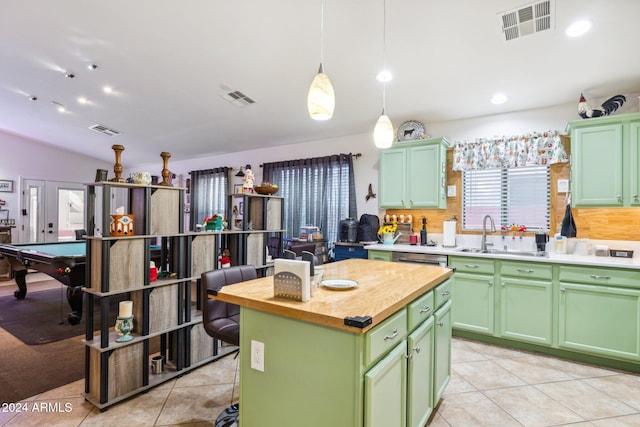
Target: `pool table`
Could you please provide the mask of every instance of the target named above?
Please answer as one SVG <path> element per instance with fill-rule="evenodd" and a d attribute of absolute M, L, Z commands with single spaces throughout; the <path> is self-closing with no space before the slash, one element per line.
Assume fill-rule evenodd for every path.
<path fill-rule="evenodd" d="M 18 288 L 14 293 L 15 297 L 22 300 L 27 296 L 26 274 L 30 268 L 47 274 L 67 286 L 67 297 L 71 310 L 68 316 L 69 324 L 78 324 L 82 317 L 83 294 L 82 290 L 85 280 L 85 269 L 86 241 L 19 244 L 0 244 L 0 253 L 9 260 Z"/>
<path fill-rule="evenodd" d="M 83 302 L 83 293 L 82 288 L 85 284 L 86 246 L 86 240 L 76 241 L 47 243 L 11 244 L 0 244 L 0 254 L 5 256 L 9 260 L 18 288 L 14 293 L 15 297 L 23 300 L 27 294 L 26 275 L 29 269 L 36 270 L 47 274 L 67 286 L 67 298 L 71 311 L 67 317 L 70 324 L 78 324 L 82 318 Z M 165 256 L 160 245 L 150 245 L 151 259 L 155 261 L 158 267 L 163 265 L 162 260 Z"/>

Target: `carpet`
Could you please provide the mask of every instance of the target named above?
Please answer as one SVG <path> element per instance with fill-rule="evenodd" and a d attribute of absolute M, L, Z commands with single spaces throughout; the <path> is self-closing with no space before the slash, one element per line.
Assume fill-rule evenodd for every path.
<path fill-rule="evenodd" d="M 67 320 L 67 315 L 70 310 L 66 297 L 66 287 L 60 288 L 32 292 L 28 292 L 26 299 L 18 300 L 12 295 L 0 297 L 0 328 L 4 329 L 27 345 L 39 345 L 51 343 L 74 337 L 85 335 L 85 315 L 77 326 L 69 324 Z M 115 324 L 119 301 L 126 298 L 126 294 L 110 300 L 110 325 Z M 94 316 L 94 330 L 100 329 L 98 316 Z"/>

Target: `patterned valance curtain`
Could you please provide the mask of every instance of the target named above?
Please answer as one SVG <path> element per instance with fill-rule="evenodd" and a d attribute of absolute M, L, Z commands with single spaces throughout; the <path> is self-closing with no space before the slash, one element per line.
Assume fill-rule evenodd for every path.
<path fill-rule="evenodd" d="M 228 167 L 222 167 L 213 169 L 190 171 L 191 180 L 190 197 L 190 222 L 192 230 L 195 230 L 195 224 L 202 223 L 205 217 L 209 217 L 216 213 L 225 214 L 226 202 L 226 198 L 228 191 Z"/>
<path fill-rule="evenodd" d="M 523 135 L 497 137 L 489 139 L 477 139 L 473 141 L 456 141 L 453 145 L 453 170 L 461 171 L 479 169 L 502 168 L 511 168 L 538 165 L 542 166 L 551 164 L 568 162 L 568 158 L 557 130 Z"/>
<path fill-rule="evenodd" d="M 319 227 L 330 247 L 337 240 L 339 220 L 349 217 L 357 218 L 356 208 L 353 154 L 339 154 L 329 156 L 288 161 L 268 163 L 264 163 L 263 180 L 279 186 L 278 196 L 284 196 L 284 215 L 283 222 L 288 237 L 297 237 L 301 226 L 314 225 Z"/>

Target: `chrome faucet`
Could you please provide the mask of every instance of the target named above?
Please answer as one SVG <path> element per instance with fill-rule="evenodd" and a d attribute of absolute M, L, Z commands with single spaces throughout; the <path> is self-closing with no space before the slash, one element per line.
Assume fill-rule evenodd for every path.
<path fill-rule="evenodd" d="M 491 228 L 491 232 L 495 233 L 496 231 L 494 221 L 490 215 L 485 215 L 484 219 L 483 220 L 483 227 L 481 245 L 481 249 L 483 252 L 487 250 L 486 232 L 487 218 L 490 220 Z"/>

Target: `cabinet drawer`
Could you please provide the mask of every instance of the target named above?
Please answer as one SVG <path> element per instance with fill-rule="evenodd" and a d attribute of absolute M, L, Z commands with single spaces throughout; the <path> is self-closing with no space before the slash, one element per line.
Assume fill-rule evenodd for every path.
<path fill-rule="evenodd" d="M 463 272 L 487 274 L 494 274 L 494 263 L 493 259 L 480 258 L 472 257 L 449 257 L 449 265 L 455 268 L 457 272 Z"/>
<path fill-rule="evenodd" d="M 548 279 L 552 279 L 552 265 L 548 264 L 525 262 L 503 261 L 500 270 L 502 276 L 508 276 L 524 278 Z"/>
<path fill-rule="evenodd" d="M 391 262 L 392 260 L 392 253 L 391 251 L 369 250 L 368 253 L 368 259 L 374 260 L 378 260 Z"/>
<path fill-rule="evenodd" d="M 449 300 L 451 299 L 452 288 L 453 284 L 453 279 L 447 279 L 446 281 L 439 285 L 435 289 L 435 308 L 437 309 Z"/>
<path fill-rule="evenodd" d="M 407 333 L 407 309 L 402 309 L 366 333 L 365 338 L 365 358 L 364 363 L 366 367 L 389 351 L 404 339 Z"/>
<path fill-rule="evenodd" d="M 610 285 L 615 286 L 632 287 L 637 288 L 640 283 L 640 270 L 609 269 L 607 268 L 593 268 L 578 266 L 560 266 L 559 279 L 562 282 L 570 282 L 582 284 Z"/>
<path fill-rule="evenodd" d="M 335 260 L 338 261 L 346 259 L 355 258 L 368 259 L 368 251 L 361 246 L 351 246 L 335 245 L 334 250 Z"/>
<path fill-rule="evenodd" d="M 421 323 L 435 312 L 434 305 L 434 291 L 432 290 L 410 303 L 408 307 L 408 330 L 412 331 Z"/>

